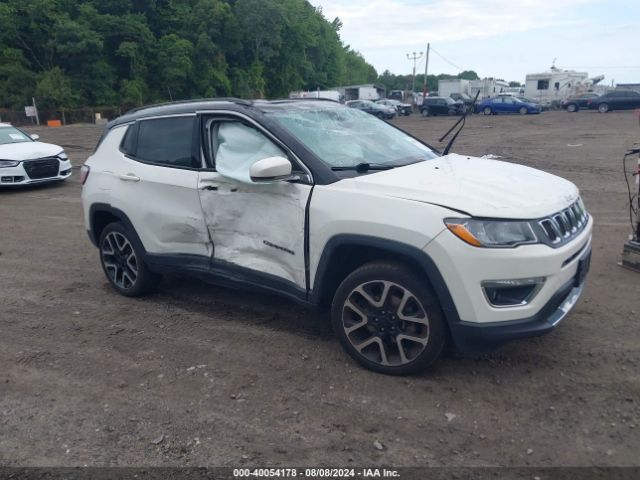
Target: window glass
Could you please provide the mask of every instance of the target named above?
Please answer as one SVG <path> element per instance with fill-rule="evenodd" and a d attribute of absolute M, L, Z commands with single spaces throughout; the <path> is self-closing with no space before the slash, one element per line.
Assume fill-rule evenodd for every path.
<path fill-rule="evenodd" d="M 537 85 L 537 90 L 548 90 L 550 81 L 549 79 L 544 79 L 546 80 L 538 80 Z"/>
<path fill-rule="evenodd" d="M 194 116 L 184 116 L 140 121 L 136 153 L 137 158 L 149 162 L 168 166 L 189 167 L 199 167 L 198 162 L 193 156 L 192 148 L 194 125 L 196 120 Z"/>
<path fill-rule="evenodd" d="M 269 139 L 256 129 L 238 122 L 224 122 L 226 123 L 215 124 L 212 130 L 212 150 L 214 154 L 216 171 L 225 177 L 246 183 L 251 183 L 250 168 L 256 161 L 275 156 L 288 157 L 285 153 Z"/>
<path fill-rule="evenodd" d="M 327 105 L 308 107 L 302 105 L 285 110 L 276 111 L 269 114 L 321 160 L 331 167 L 352 167 L 364 162 L 368 163 L 395 166 L 431 159 L 437 157 L 428 147 L 397 129 L 364 112 L 335 105 L 331 105 L 327 101 Z"/>
<path fill-rule="evenodd" d="M 2 126 L 0 129 L 0 144 L 20 143 L 33 141 L 33 140 L 21 131 L 11 126 Z"/>
<path fill-rule="evenodd" d="M 132 124 L 127 127 L 127 130 L 121 144 L 121 149 L 124 153 L 129 154 L 134 154 L 135 141 L 137 129 L 137 124 Z"/>

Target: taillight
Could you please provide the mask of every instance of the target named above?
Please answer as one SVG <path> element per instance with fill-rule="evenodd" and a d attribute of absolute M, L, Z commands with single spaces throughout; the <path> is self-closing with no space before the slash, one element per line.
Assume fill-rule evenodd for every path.
<path fill-rule="evenodd" d="M 80 170 L 80 180 L 82 185 L 84 185 L 88 177 L 90 172 L 90 168 L 87 164 L 83 164 Z"/>

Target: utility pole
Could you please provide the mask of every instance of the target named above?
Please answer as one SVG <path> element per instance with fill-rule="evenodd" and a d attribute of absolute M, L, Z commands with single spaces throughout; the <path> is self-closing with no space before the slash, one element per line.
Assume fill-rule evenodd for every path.
<path fill-rule="evenodd" d="M 416 68 L 417 60 L 423 57 L 423 52 L 416 53 L 415 51 L 411 53 L 413 54 L 406 54 L 408 60 L 413 60 L 413 66 L 412 87 L 412 95 L 415 91 L 415 82 Z"/>
<path fill-rule="evenodd" d="M 428 88 L 428 79 L 427 81 L 428 73 L 429 58 L 430 48 L 430 43 L 427 44 L 426 57 L 425 69 L 424 82 L 423 95 L 423 99 L 427 96 Z"/>

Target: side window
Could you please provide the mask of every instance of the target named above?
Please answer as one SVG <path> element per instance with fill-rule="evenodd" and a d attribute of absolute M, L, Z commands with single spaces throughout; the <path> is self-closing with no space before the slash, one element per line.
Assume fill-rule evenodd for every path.
<path fill-rule="evenodd" d="M 196 168 L 200 166 L 198 161 L 194 154 L 193 146 L 196 116 L 183 116 L 139 121 L 138 128 L 137 145 L 135 157 L 146 162 L 173 167 L 187 167 Z"/>
<path fill-rule="evenodd" d="M 129 155 L 133 155 L 135 151 L 136 142 L 137 138 L 138 125 L 139 124 L 135 123 L 128 126 L 125 134 L 122 140 L 120 148 L 122 152 Z"/>
<path fill-rule="evenodd" d="M 256 161 L 275 156 L 281 156 L 287 158 L 287 154 L 257 129 L 237 121 L 214 123 L 211 128 L 211 149 L 213 153 L 215 168 L 221 175 L 236 180 L 250 183 L 250 168 Z"/>
<path fill-rule="evenodd" d="M 548 90 L 549 88 L 549 83 L 550 83 L 549 79 L 545 79 L 543 80 L 538 80 L 537 85 L 537 90 Z"/>

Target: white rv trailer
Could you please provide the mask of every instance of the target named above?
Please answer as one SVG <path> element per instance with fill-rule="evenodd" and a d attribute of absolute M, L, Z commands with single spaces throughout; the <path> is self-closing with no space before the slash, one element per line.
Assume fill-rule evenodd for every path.
<path fill-rule="evenodd" d="M 507 82 L 502 80 L 498 80 L 493 78 L 486 78 L 479 80 L 471 80 L 469 86 L 469 94 L 473 99 L 479 90 L 480 94 L 477 101 L 480 101 L 486 98 L 496 96 L 504 92 L 509 86 Z"/>
<path fill-rule="evenodd" d="M 470 81 L 465 79 L 442 79 L 438 81 L 438 92 L 439 96 L 444 97 L 449 97 L 452 93 L 460 94 L 464 93 L 469 95 L 469 87 Z"/>
<path fill-rule="evenodd" d="M 343 101 L 343 97 L 341 93 L 336 90 L 316 90 L 314 91 L 300 91 L 290 92 L 289 97 L 290 99 L 299 98 L 320 98 L 333 100 L 339 102 Z"/>
<path fill-rule="evenodd" d="M 587 72 L 579 72 L 572 70 L 562 70 L 552 65 L 551 70 L 541 73 L 527 74 L 526 78 L 524 96 L 542 104 L 558 104 L 563 100 L 582 91 L 586 91 L 588 85 L 592 85 Z"/>

